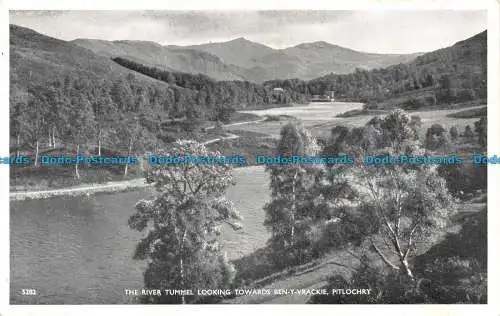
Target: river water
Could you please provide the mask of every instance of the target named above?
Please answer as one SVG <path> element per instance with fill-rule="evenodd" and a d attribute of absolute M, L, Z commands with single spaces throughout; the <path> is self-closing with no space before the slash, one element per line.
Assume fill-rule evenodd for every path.
<path fill-rule="evenodd" d="M 43 200 L 12 202 L 10 211 L 11 269 L 11 304 L 112 304 L 137 303 L 132 297 L 124 295 L 124 289 L 140 289 L 143 285 L 142 275 L 146 263 L 132 259 L 135 247 L 142 234 L 128 228 L 127 222 L 137 201 L 150 195 L 149 188 L 135 191 L 119 193 L 94 195 L 86 197 L 57 197 Z M 226 196 L 232 200 L 243 217 L 242 223 L 245 229 L 235 232 L 226 226 L 223 236 L 224 247 L 231 260 L 250 253 L 263 246 L 270 236 L 263 226 L 264 215 L 262 207 L 269 199 L 268 178 L 262 167 L 246 167 L 234 171 L 236 185 L 229 188 Z M 307 107 L 273 109 L 272 114 L 284 114 L 302 116 L 307 120 L 328 120 L 336 114 L 354 108 L 358 108 L 360 104 L 342 105 L 333 110 L 332 104 Z M 21 296 L 22 289 L 36 289 L 37 295 L 32 296 Z"/>
<path fill-rule="evenodd" d="M 132 297 L 124 295 L 124 289 L 139 289 L 143 287 L 142 273 L 145 268 L 145 262 L 132 260 L 134 249 L 142 234 L 132 230 L 126 225 L 137 201 L 150 195 L 149 188 L 136 191 L 97 195 L 85 197 L 61 197 L 32 201 L 12 202 L 10 215 L 11 239 L 11 304 L 110 304 L 137 303 Z M 230 259 L 234 259 L 250 253 L 264 245 L 269 236 L 262 224 L 264 216 L 262 206 L 269 200 L 267 175 L 262 167 L 248 167 L 233 171 L 236 184 L 228 189 L 226 196 L 233 201 L 242 216 L 243 230 L 236 231 L 224 226 L 223 243 Z M 20 294 L 23 289 L 36 289 L 37 296 L 24 296 Z"/>

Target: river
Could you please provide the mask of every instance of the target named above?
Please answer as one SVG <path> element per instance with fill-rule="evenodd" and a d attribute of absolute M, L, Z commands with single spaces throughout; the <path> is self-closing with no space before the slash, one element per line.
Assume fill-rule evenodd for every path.
<path fill-rule="evenodd" d="M 111 304 L 136 303 L 132 298 L 124 295 L 124 288 L 141 289 L 143 284 L 142 274 L 146 264 L 132 259 L 134 249 L 142 234 L 132 230 L 126 225 L 137 201 L 152 194 L 149 188 L 136 191 L 78 197 L 61 197 L 39 200 L 12 202 L 10 221 L 11 233 L 11 304 Z M 263 214 L 262 206 L 268 201 L 268 178 L 262 167 L 248 167 L 234 170 L 233 174 L 236 184 L 228 189 L 226 196 L 231 199 L 242 216 L 243 230 L 234 231 L 228 226 L 224 227 L 223 240 L 224 248 L 231 260 L 250 253 L 264 245 L 269 236 L 262 224 Z M 21 289 L 36 289 L 38 296 L 20 296 Z"/>
<path fill-rule="evenodd" d="M 142 273 L 146 263 L 132 259 L 135 247 L 142 234 L 128 228 L 127 222 L 137 201 L 152 194 L 150 189 L 141 189 L 136 191 L 76 197 L 59 197 L 40 200 L 11 202 L 10 214 L 11 266 L 11 304 L 112 304 L 137 303 L 133 298 L 124 295 L 124 289 L 140 289 L 143 285 Z M 231 260 L 250 253 L 263 246 L 270 236 L 263 226 L 264 215 L 262 207 L 269 199 L 268 178 L 262 167 L 247 167 L 234 170 L 235 185 L 228 189 L 227 197 L 232 200 L 242 216 L 243 230 L 235 231 L 225 226 L 223 237 L 223 245 Z M 313 120 L 327 121 L 340 112 L 359 107 L 359 103 L 348 106 L 344 103 L 333 111 L 334 106 L 329 104 L 295 108 L 284 108 L 273 110 L 272 114 L 288 114 L 304 116 L 306 120 Z M 34 296 L 21 296 L 22 289 L 35 289 L 38 293 Z"/>

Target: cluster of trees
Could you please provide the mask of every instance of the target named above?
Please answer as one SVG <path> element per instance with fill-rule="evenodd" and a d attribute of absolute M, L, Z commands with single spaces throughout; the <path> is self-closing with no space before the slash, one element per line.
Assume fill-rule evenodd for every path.
<path fill-rule="evenodd" d="M 487 147 L 487 118 L 483 116 L 480 120 L 474 123 L 474 128 L 476 133 L 478 137 L 478 142 L 480 146 L 484 149 L 488 148 Z"/>
<path fill-rule="evenodd" d="M 11 137 L 15 141 L 17 150 L 22 147 L 31 149 L 37 158 L 41 144 L 54 147 L 58 144 L 71 144 L 77 153 L 85 145 L 96 142 L 100 152 L 100 143 L 114 143 L 125 152 L 141 144 L 146 146 L 173 141 L 165 129 L 167 119 L 185 122 L 184 129 L 196 128 L 202 120 L 228 122 L 234 110 L 254 105 L 298 103 L 306 102 L 311 94 L 322 94 L 329 89 L 335 91 L 337 96 L 344 99 L 366 102 L 368 107 L 373 106 L 372 102 L 410 95 L 408 100 L 401 102 L 403 107 L 415 108 L 424 105 L 482 99 L 486 98 L 486 31 L 473 38 L 451 47 L 422 55 L 412 62 L 369 71 L 357 69 L 354 73 L 343 75 L 332 74 L 308 81 L 296 79 L 268 81 L 262 85 L 241 81 L 215 81 L 206 76 L 174 72 L 146 66 L 123 58 L 114 58 L 115 62 L 129 69 L 168 84 L 145 84 L 145 80 L 137 80 L 132 73 L 117 79 L 106 77 L 96 80 L 82 73 L 68 75 L 34 85 L 30 83 L 24 93 L 11 93 L 10 107 Z M 485 145 L 485 130 L 480 124 L 477 128 L 481 143 Z M 415 100 L 411 94 L 416 91 L 423 91 Z M 10 88 L 15 90 L 16 84 L 14 75 Z M 464 133 L 472 135 L 472 128 Z M 284 90 L 275 91 L 276 86 Z"/>
<path fill-rule="evenodd" d="M 435 150 L 439 149 L 446 150 L 446 148 L 449 144 L 450 139 L 448 137 L 446 129 L 439 123 L 434 124 L 427 130 L 425 138 L 425 147 L 430 150 Z M 455 135 L 455 140 L 457 136 L 456 130 L 450 130 L 450 137 L 453 138 L 452 134 Z"/>
<path fill-rule="evenodd" d="M 133 75 L 125 79 L 113 82 L 104 79 L 99 81 L 77 76 L 73 77 L 68 75 L 48 82 L 43 86 L 31 86 L 25 95 L 11 96 L 10 123 L 11 138 L 15 140 L 15 152 L 21 149 L 33 152 L 36 159 L 41 148 L 65 147 L 77 154 L 83 149 L 94 151 L 100 155 L 102 146 L 124 153 L 147 148 L 153 149 L 160 138 L 151 121 L 159 121 L 161 116 L 154 111 L 178 112 L 180 104 L 175 103 L 175 89 L 160 90 L 156 87 L 146 87 L 136 82 Z M 77 164 L 75 171 L 78 177 Z"/>
<path fill-rule="evenodd" d="M 265 224 L 272 233 L 270 243 L 279 264 L 300 264 L 322 256 L 333 249 L 349 250 L 360 262 L 360 267 L 351 279 L 336 276 L 330 283 L 330 288 L 379 288 L 381 293 L 376 299 L 377 303 L 440 302 L 438 297 L 430 298 L 421 293 L 420 282 L 423 271 L 416 271 L 412 260 L 418 253 L 418 245 L 432 242 L 436 234 L 450 223 L 455 210 L 454 198 L 448 189 L 446 181 L 434 167 L 426 165 L 354 165 L 305 166 L 301 165 L 268 167 L 271 181 L 271 201 L 265 206 L 266 216 Z M 319 147 L 305 128 L 298 125 L 288 125 L 283 128 L 277 154 L 282 155 L 305 155 L 318 154 L 328 156 L 348 155 L 356 160 L 367 154 L 374 155 L 423 155 L 427 151 L 418 139 L 418 118 L 409 116 L 405 111 L 397 110 L 382 118 L 374 117 L 366 126 L 352 129 L 343 126 L 333 127 L 331 136 L 323 147 Z M 384 273 L 377 271 L 368 253 L 378 256 L 384 266 Z M 435 139 L 447 131 L 435 127 L 428 130 L 429 138 Z M 321 297 L 317 301 L 332 300 L 339 299 Z M 465 295 L 455 301 L 466 300 Z M 354 254 L 356 248 L 359 254 Z"/>
<path fill-rule="evenodd" d="M 445 103 L 454 103 L 486 99 L 486 73 L 477 73 L 473 67 L 460 69 L 465 73 L 457 74 L 453 72 L 453 65 L 448 66 L 452 69 L 440 70 L 436 65 L 420 66 L 413 64 L 400 64 L 385 68 L 370 70 L 357 69 L 352 73 L 343 75 L 333 74 L 322 77 L 306 82 L 299 80 L 277 80 L 266 82 L 265 85 L 278 86 L 289 86 L 288 91 L 296 91 L 308 96 L 315 94 L 323 94 L 327 91 L 335 91 L 337 99 L 373 104 L 401 96 L 404 100 L 400 105 L 408 109 L 415 109 L 425 106 L 433 106 Z"/>
<path fill-rule="evenodd" d="M 340 164 L 320 165 L 293 164 L 268 166 L 266 170 L 270 175 L 271 201 L 264 206 L 266 216 L 264 224 L 272 233 L 269 243 L 275 264 L 282 267 L 310 262 L 335 250 L 346 250 L 360 262 L 352 277 L 334 276 L 328 286 L 332 288 L 351 287 L 368 287 L 379 291 L 368 303 L 396 303 L 441 302 L 430 290 L 435 283 L 434 274 L 442 275 L 473 263 L 452 257 L 442 257 L 439 262 L 418 263 L 420 249 L 418 245 L 435 243 L 436 234 L 450 223 L 456 211 L 455 201 L 444 178 L 437 168 L 427 165 L 344 165 Z M 129 223 L 132 228 L 147 233 L 137 246 L 135 258 L 149 261 L 144 277 L 146 288 L 179 288 L 196 290 L 202 288 L 232 289 L 236 270 L 228 261 L 219 243 L 222 224 L 238 230 L 242 226 L 230 220 L 240 218 L 232 203 L 224 198 L 226 188 L 232 181 L 230 165 L 187 165 L 165 166 L 153 166 L 147 172 L 147 180 L 155 185 L 158 193 L 153 198 L 139 201 Z M 290 123 L 284 126 L 276 150 L 278 156 L 340 156 L 347 155 L 357 160 L 366 155 L 423 155 L 428 153 L 418 138 L 420 119 L 401 110 L 395 110 L 385 117 L 374 117 L 365 126 L 354 128 L 339 126 L 333 128 L 330 138 L 321 146 L 300 123 Z M 447 296 L 450 302 L 483 302 L 486 276 L 470 268 L 467 272 L 478 283 L 471 294 L 462 286 L 454 301 L 451 294 Z M 143 303 L 195 303 L 218 302 L 224 297 L 179 296 L 143 296 Z M 164 155 L 218 155 L 208 151 L 205 146 L 193 141 L 177 141 Z M 312 302 L 351 302 L 348 298 L 317 297 Z M 441 280 L 440 287 L 452 292 L 455 287 Z M 434 136 L 445 132 L 435 126 L 427 133 Z"/>
<path fill-rule="evenodd" d="M 191 289 L 194 295 L 144 296 L 141 300 L 146 303 L 187 303 L 214 302 L 220 300 L 219 296 L 200 297 L 196 289 L 230 289 L 235 273 L 234 267 L 229 262 L 219 242 L 223 223 L 234 229 L 241 229 L 241 225 L 230 220 L 238 220 L 239 216 L 232 203 L 224 197 L 225 190 L 232 181 L 231 165 L 199 165 L 179 164 L 173 166 L 159 165 L 153 166 L 146 174 L 147 181 L 154 184 L 157 192 L 153 199 L 139 201 L 136 205 L 136 211 L 129 219 L 130 228 L 146 233 L 137 246 L 134 258 L 140 260 L 148 260 L 148 265 L 144 275 L 145 287 L 149 289 Z M 194 141 L 177 141 L 169 150 L 160 152 L 159 155 L 174 156 L 186 155 L 195 156 L 202 156 L 220 155 L 208 151 L 205 146 Z"/>
<path fill-rule="evenodd" d="M 133 72 L 117 79 L 106 77 L 97 80 L 83 73 L 62 76 L 37 84 L 30 83 L 23 93 L 17 93 L 16 88 L 18 84 L 14 79 L 11 85 L 10 114 L 12 147 L 11 151 L 19 152 L 23 150 L 32 152 L 36 164 L 41 150 L 64 146 L 77 154 L 82 151 L 94 149 L 100 155 L 102 146 L 124 153 L 133 151 L 152 150 L 160 145 L 174 141 L 171 132 L 180 129 L 189 132 L 197 130 L 203 121 L 229 122 L 235 109 L 253 105 L 262 105 L 305 101 L 300 94 L 274 91 L 268 87 L 247 82 L 235 81 L 215 81 L 205 76 L 163 71 L 119 58 L 115 58 L 116 62 L 132 70 L 170 84 L 146 84 L 144 80 L 138 80 Z M 75 165 L 75 176 L 79 176 L 78 165 Z"/>
<path fill-rule="evenodd" d="M 222 115 L 223 117 L 215 117 L 223 122 L 224 118 L 224 109 L 228 111 L 239 109 L 254 105 L 272 104 L 303 103 L 307 101 L 304 96 L 294 91 L 289 91 L 278 93 L 266 86 L 245 81 L 216 81 L 202 74 L 197 75 L 164 70 L 154 67 L 149 67 L 133 61 L 118 57 L 113 59 L 117 63 L 127 68 L 155 79 L 187 89 L 192 90 L 195 96 L 193 101 L 200 107 L 205 107 L 211 109 L 219 109 L 215 115 Z"/>
<path fill-rule="evenodd" d="M 424 146 L 428 149 L 434 151 L 440 151 L 444 152 L 450 148 L 450 142 L 456 142 L 460 136 L 464 138 L 467 143 L 473 140 L 477 137 L 477 142 L 481 150 L 487 150 L 487 117 L 483 117 L 474 123 L 474 128 L 473 130 L 469 124 L 465 126 L 463 133 L 460 134 L 456 126 L 451 126 L 448 132 L 441 124 L 437 123 L 428 128 L 425 137 Z"/>
<path fill-rule="evenodd" d="M 316 179 L 322 170 L 314 165 L 292 165 L 284 166 L 276 165 L 270 165 L 265 168 L 270 174 L 270 185 L 272 200 L 264 208 L 266 215 L 264 225 L 268 227 L 272 234 L 270 241 L 272 248 L 278 250 L 294 250 L 294 251 L 279 251 L 275 258 L 280 260 L 287 265 L 296 259 L 298 264 L 302 259 L 301 249 L 307 249 L 307 235 L 313 227 L 319 221 L 325 220 L 330 214 L 313 211 L 313 204 L 309 197 L 317 190 Z M 295 155 L 308 156 L 317 156 L 320 148 L 306 128 L 291 123 L 282 127 L 280 140 L 275 154 L 287 157 Z M 295 249 L 300 253 L 295 253 Z"/>
<path fill-rule="evenodd" d="M 487 255 L 487 239 L 486 224 L 487 216 L 486 207 L 463 222 L 461 230 L 457 233 L 447 235 L 444 241 L 431 247 L 426 253 L 416 256 L 413 261 L 418 275 L 418 281 L 413 281 L 406 276 L 378 267 L 371 266 L 367 257 L 359 258 L 363 261 L 359 268 L 349 277 L 337 274 L 330 278 L 328 287 L 333 289 L 344 288 L 367 288 L 372 289 L 372 295 L 361 295 L 315 296 L 311 298 L 310 303 L 323 304 L 385 304 L 390 303 L 403 304 L 428 303 L 451 304 L 461 303 L 476 304 L 487 304 Z"/>
<path fill-rule="evenodd" d="M 73 76 L 68 75 L 37 85 L 30 85 L 25 94 L 12 93 L 10 103 L 11 138 L 15 144 L 11 150 L 18 153 L 22 149 L 33 152 L 36 164 L 40 150 L 65 146 L 79 154 L 82 150 L 94 150 L 100 155 L 102 146 L 124 153 L 132 151 L 151 150 L 162 144 L 168 143 L 174 140 L 169 134 L 171 130 L 179 127 L 189 132 L 199 129 L 201 121 L 213 120 L 228 123 L 238 101 L 247 104 L 267 104 L 283 99 L 264 87 L 246 82 L 216 82 L 204 76 L 187 75 L 167 72 L 167 77 L 174 76 L 176 81 L 171 85 L 146 85 L 133 74 L 114 80 L 107 78 L 96 80 L 81 74 Z M 75 166 L 75 175 L 78 176 L 78 166 Z M 132 68 L 139 65 L 127 65 Z M 14 81 L 12 87 L 17 86 Z"/>
<path fill-rule="evenodd" d="M 309 172 L 301 166 L 285 167 L 281 166 L 270 168 L 271 174 L 272 200 L 266 207 L 268 221 L 265 223 L 273 232 L 272 243 L 285 238 L 286 243 L 281 242 L 278 249 L 287 253 L 298 243 L 296 235 L 311 239 L 307 243 L 312 243 L 314 238 L 321 238 L 322 234 L 334 243 L 339 242 L 332 240 L 329 230 L 335 231 L 346 222 L 354 229 L 365 234 L 356 234 L 352 236 L 358 244 L 368 242 L 390 268 L 403 270 L 409 277 L 413 277 L 408 261 L 416 241 L 424 238 L 453 212 L 452 199 L 448 193 L 444 179 L 438 176 L 436 171 L 428 166 L 391 165 L 375 166 L 358 165 L 352 166 L 332 165 L 319 172 L 315 170 Z M 375 118 L 364 127 L 358 128 L 337 127 L 332 130 L 332 135 L 321 152 L 324 156 L 348 155 L 356 160 L 367 154 L 375 155 L 420 154 L 424 152 L 415 136 L 415 130 L 409 115 L 401 111 L 394 111 L 383 119 Z M 285 127 L 282 141 L 288 141 L 288 146 L 284 152 L 279 148 L 278 154 L 303 155 L 307 143 L 311 141 L 302 128 Z M 377 244 L 377 237 L 389 242 L 400 263 L 393 265 Z M 341 190 L 345 191 L 348 186 L 354 197 L 348 204 L 342 197 Z M 299 173 L 302 180 L 309 175 L 310 181 L 300 181 L 301 185 L 299 190 L 293 185 Z M 309 229 L 315 226 L 314 233 L 304 233 L 303 224 Z M 314 187 L 314 182 L 318 183 L 316 188 L 305 193 L 304 186 Z M 291 188 L 282 184 L 292 182 Z M 290 172 L 290 168 L 298 170 Z"/>
<path fill-rule="evenodd" d="M 463 132 L 459 132 L 456 126 L 452 126 L 448 132 L 439 124 L 433 124 L 427 131 L 425 141 L 426 148 L 432 151 L 444 153 L 455 152 L 459 151 L 460 146 L 459 137 L 463 138 L 463 144 L 477 144 L 477 152 L 487 152 L 487 118 L 483 117 L 474 123 L 474 130 L 470 125 L 466 125 Z M 478 191 L 485 192 L 487 185 L 487 166 L 477 166 L 467 162 L 463 165 L 440 165 L 437 169 L 438 173 L 447 180 L 448 189 L 452 195 L 460 199 L 467 199 Z"/>

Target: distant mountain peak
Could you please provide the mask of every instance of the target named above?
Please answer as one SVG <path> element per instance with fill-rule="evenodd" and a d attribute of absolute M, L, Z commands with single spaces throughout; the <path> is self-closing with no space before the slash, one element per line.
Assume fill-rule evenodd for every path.
<path fill-rule="evenodd" d="M 253 42 L 243 37 L 238 37 L 238 38 L 231 40 L 225 43 L 247 44 L 263 46 L 265 45 L 259 43 Z"/>
<path fill-rule="evenodd" d="M 336 46 L 332 44 L 325 41 L 315 41 L 317 42 L 303 43 L 296 46 L 294 47 L 304 49 L 313 48 L 326 48 Z"/>

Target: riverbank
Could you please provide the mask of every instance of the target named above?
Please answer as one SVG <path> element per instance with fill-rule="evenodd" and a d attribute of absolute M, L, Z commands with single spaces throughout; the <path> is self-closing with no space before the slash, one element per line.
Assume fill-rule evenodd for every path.
<path fill-rule="evenodd" d="M 299 118 L 305 117 L 308 124 L 312 123 L 311 119 L 323 121 L 322 124 L 331 123 L 332 112 L 340 112 L 361 106 L 363 104 L 342 104 L 338 103 L 333 106 L 329 104 L 324 105 L 318 104 L 306 106 L 281 107 L 272 109 L 248 111 L 253 119 L 256 116 L 260 118 L 221 125 L 220 127 L 228 129 L 222 131 L 224 136 L 214 137 L 200 140 L 213 151 L 218 151 L 223 155 L 233 155 L 237 153 L 243 155 L 250 161 L 254 161 L 256 155 L 272 155 L 275 147 L 275 136 L 279 136 L 279 133 L 271 133 L 266 129 L 266 125 L 279 125 L 276 130 L 281 130 L 282 125 L 287 123 L 289 119 L 268 121 L 269 116 L 276 115 L 287 115 Z M 10 192 L 10 201 L 35 200 L 61 196 L 82 196 L 100 193 L 110 193 L 128 191 L 142 188 L 147 186 L 141 173 L 134 174 L 132 168 L 129 173 L 131 178 L 124 180 L 108 178 L 106 182 L 92 181 L 58 187 L 40 186 L 33 188 L 25 187 L 21 190 Z M 242 170 L 259 166 L 238 167 L 233 171 Z M 205 128 L 214 130 L 215 126 L 210 126 Z M 249 131 L 249 129 L 256 129 L 256 131 Z"/>
<path fill-rule="evenodd" d="M 146 183 L 145 178 L 139 178 L 135 179 L 110 182 L 102 184 L 80 185 L 62 189 L 45 190 L 35 191 L 30 191 L 10 192 L 10 201 L 37 200 L 63 196 L 71 197 L 80 196 L 86 196 L 99 193 L 113 193 L 129 191 L 152 186 L 151 184 Z M 246 167 L 240 167 L 232 171 L 235 172 L 240 172 L 244 169 L 249 170 L 255 170 L 251 168 L 263 168 L 260 166 L 248 166 Z"/>
<path fill-rule="evenodd" d="M 112 193 L 138 189 L 152 185 L 146 183 L 145 178 L 138 178 L 138 179 L 110 182 L 102 184 L 84 185 L 61 189 L 37 191 L 14 192 L 10 192 L 10 200 L 13 201 L 36 200 L 62 196 L 84 196 L 99 193 Z"/>
<path fill-rule="evenodd" d="M 127 180 L 112 181 L 104 183 L 91 183 L 78 185 L 65 188 L 60 188 L 49 190 L 21 191 L 10 192 L 10 201 L 17 201 L 43 199 L 61 196 L 82 196 L 100 193 L 109 193 L 129 191 L 149 186 L 149 185 L 145 183 L 145 179 L 143 177 L 139 178 Z M 202 143 L 206 145 L 214 144 L 220 141 L 229 140 L 233 140 L 241 137 L 232 133 L 226 132 L 226 136 L 207 140 Z M 227 124 L 227 126 L 258 123 L 263 121 L 263 119 Z"/>

